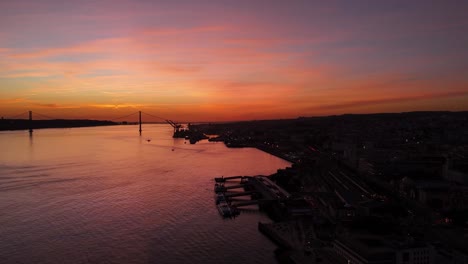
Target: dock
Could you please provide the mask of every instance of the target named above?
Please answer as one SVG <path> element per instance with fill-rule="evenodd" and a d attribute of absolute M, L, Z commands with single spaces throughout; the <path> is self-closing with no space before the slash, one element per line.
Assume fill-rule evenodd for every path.
<path fill-rule="evenodd" d="M 219 183 L 223 183 L 227 181 L 239 179 L 240 179 L 242 183 L 244 179 L 245 180 L 248 180 L 246 179 L 251 178 L 251 176 L 232 176 L 228 177 L 219 177 L 215 178 L 215 182 Z"/>
<path fill-rule="evenodd" d="M 289 193 L 265 176 L 231 176 L 229 177 L 220 177 L 214 178 L 215 182 L 214 186 L 215 198 L 220 214 L 224 217 L 231 217 L 236 216 L 241 213 L 238 208 L 241 207 L 255 205 L 262 205 L 272 201 L 284 201 L 290 198 L 290 194 Z M 239 200 L 233 201 L 233 197 L 250 197 L 250 200 Z M 242 191 L 237 191 L 238 189 L 242 189 Z"/>

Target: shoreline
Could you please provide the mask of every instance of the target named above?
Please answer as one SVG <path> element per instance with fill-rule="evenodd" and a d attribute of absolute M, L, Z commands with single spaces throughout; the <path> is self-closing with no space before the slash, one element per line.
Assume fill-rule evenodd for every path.
<path fill-rule="evenodd" d="M 50 128 L 66 128 L 87 127 L 91 127 L 110 126 L 121 125 L 118 123 L 106 120 L 98 120 L 76 119 L 69 119 L 71 120 L 63 119 L 41 120 L 34 120 L 30 121 L 26 119 L 0 119 L 0 131 L 11 131 L 30 130 Z"/>
<path fill-rule="evenodd" d="M 258 146 L 252 146 L 252 147 L 262 151 L 271 155 L 275 156 L 291 163 L 292 164 L 297 163 L 294 160 L 287 157 L 283 154 L 278 151 L 268 150 L 270 149 Z"/>
<path fill-rule="evenodd" d="M 284 154 L 279 151 L 275 151 L 266 147 L 264 147 L 256 145 L 251 145 L 233 146 L 227 145 L 226 142 L 222 141 L 228 149 L 229 148 L 254 148 L 269 154 L 273 156 L 277 157 L 291 163 L 292 164 L 296 163 L 297 161 L 294 160 L 285 156 L 285 154 Z"/>

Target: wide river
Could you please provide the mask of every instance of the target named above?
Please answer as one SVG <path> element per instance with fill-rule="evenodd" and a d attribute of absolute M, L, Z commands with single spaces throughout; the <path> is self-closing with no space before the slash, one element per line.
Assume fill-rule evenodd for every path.
<path fill-rule="evenodd" d="M 214 203 L 213 178 L 221 176 L 270 174 L 281 168 L 288 167 L 290 163 L 256 149 L 249 148 L 229 149 L 222 144 L 202 141 L 192 145 L 182 139 L 172 139 L 172 127 L 165 125 L 143 125 L 143 135 L 139 136 L 137 126 L 124 126 L 35 130 L 32 137 L 25 131 L 0 132 L 0 263 L 160 263 L 276 263 L 274 252 L 276 246 L 256 230 L 258 221 L 269 222 L 268 218 L 256 210 L 245 210 L 236 219 L 222 219 Z"/>

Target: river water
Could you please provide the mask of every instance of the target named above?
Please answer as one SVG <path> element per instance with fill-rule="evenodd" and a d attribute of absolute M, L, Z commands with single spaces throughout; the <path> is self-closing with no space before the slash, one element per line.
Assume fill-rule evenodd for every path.
<path fill-rule="evenodd" d="M 277 247 L 257 231 L 257 221 L 269 221 L 267 217 L 255 210 L 245 210 L 236 219 L 224 219 L 220 216 L 214 203 L 213 178 L 220 176 L 271 174 L 290 163 L 253 148 L 229 149 L 222 144 L 204 141 L 191 145 L 183 139 L 172 139 L 172 127 L 165 125 L 144 125 L 143 135 L 139 136 L 137 126 L 124 126 L 35 130 L 32 137 L 25 131 L 0 132 L 0 263 L 220 263 L 276 263 L 273 251 Z"/>

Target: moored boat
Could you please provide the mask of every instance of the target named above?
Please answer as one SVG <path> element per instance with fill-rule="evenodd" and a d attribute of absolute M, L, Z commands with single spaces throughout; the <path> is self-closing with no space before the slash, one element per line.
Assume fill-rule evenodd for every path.
<path fill-rule="evenodd" d="M 216 204 L 218 204 L 222 202 L 226 202 L 226 199 L 223 193 L 217 193 L 216 195 L 215 193 L 215 198 Z"/>
<path fill-rule="evenodd" d="M 225 192 L 226 190 L 226 189 L 223 184 L 217 183 L 214 186 L 214 190 L 216 193 Z"/>
<path fill-rule="evenodd" d="M 217 206 L 220 213 L 223 217 L 230 217 L 231 215 L 231 211 L 229 205 L 225 202 L 219 202 Z"/>
<path fill-rule="evenodd" d="M 240 211 L 235 207 L 231 206 L 227 203 L 224 200 L 223 202 L 219 202 L 217 206 L 220 213 L 223 217 L 232 217 L 236 216 L 240 214 Z"/>

